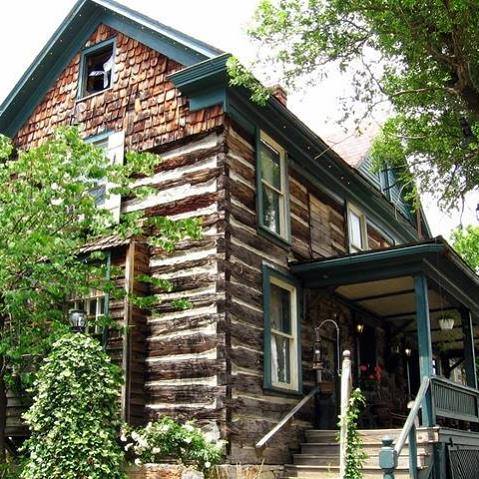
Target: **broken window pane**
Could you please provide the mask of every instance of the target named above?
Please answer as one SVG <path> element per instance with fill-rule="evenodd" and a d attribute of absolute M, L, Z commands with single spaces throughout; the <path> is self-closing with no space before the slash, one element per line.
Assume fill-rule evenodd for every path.
<path fill-rule="evenodd" d="M 85 55 L 83 66 L 84 69 L 83 74 L 83 89 L 82 96 L 87 96 L 109 89 L 112 83 L 112 73 L 114 61 L 113 45 L 110 45 L 104 48 Z"/>

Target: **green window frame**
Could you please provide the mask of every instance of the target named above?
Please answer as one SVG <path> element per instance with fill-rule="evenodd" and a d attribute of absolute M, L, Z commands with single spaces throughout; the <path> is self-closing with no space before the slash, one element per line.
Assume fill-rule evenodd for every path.
<path fill-rule="evenodd" d="M 290 275 L 282 273 L 268 266 L 263 266 L 264 345 L 264 389 L 291 394 L 302 394 L 302 361 L 301 338 L 301 324 L 302 310 L 301 305 L 302 293 L 299 282 Z M 281 314 L 287 310 L 286 314 Z"/>
<path fill-rule="evenodd" d="M 77 96 L 77 100 L 82 100 L 105 92 L 111 89 L 115 80 L 116 40 L 113 38 L 84 49 L 81 53 L 79 72 Z M 110 52 L 111 49 L 111 58 L 106 58 L 103 67 L 109 63 L 109 67 L 105 68 L 100 68 L 96 71 L 98 80 L 99 82 L 103 78 L 108 84 L 106 87 L 97 91 L 88 91 L 88 75 L 89 59 L 95 56 L 100 55 L 104 52 Z"/>
<path fill-rule="evenodd" d="M 257 212 L 259 229 L 276 240 L 287 245 L 291 244 L 289 194 L 289 184 L 287 154 L 286 150 L 263 131 L 259 131 L 257 135 L 256 163 L 257 179 Z"/>

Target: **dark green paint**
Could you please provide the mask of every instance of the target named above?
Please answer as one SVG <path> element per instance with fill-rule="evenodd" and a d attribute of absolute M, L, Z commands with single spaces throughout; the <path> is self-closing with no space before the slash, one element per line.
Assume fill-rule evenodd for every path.
<path fill-rule="evenodd" d="M 429 310 L 428 291 L 427 278 L 423 275 L 419 275 L 414 278 L 416 298 L 416 314 L 418 345 L 420 378 L 427 377 L 431 378 L 433 375 L 433 361 L 431 332 Z M 422 425 L 426 427 L 431 427 L 435 426 L 435 420 L 432 402 L 431 389 L 429 388 L 423 401 L 422 414 Z"/>
<path fill-rule="evenodd" d="M 466 377 L 466 382 L 468 386 L 474 389 L 478 388 L 476 361 L 474 339 L 474 332 L 472 318 L 469 311 L 462 308 L 461 313 L 462 329 L 463 333 L 464 357 Z"/>

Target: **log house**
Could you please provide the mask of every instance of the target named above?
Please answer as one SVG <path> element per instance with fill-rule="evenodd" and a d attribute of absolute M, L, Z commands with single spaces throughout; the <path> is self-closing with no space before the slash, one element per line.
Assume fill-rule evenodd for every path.
<path fill-rule="evenodd" d="M 110 0 L 80 0 L 0 107 L 0 132 L 12 137 L 19 148 L 29 148 L 47 139 L 59 125 L 76 125 L 88 141 L 103 142 L 116 161 L 123 161 L 125 150 L 150 151 L 163 157 L 153 176 L 137 182 L 154 186 L 157 193 L 142 200 L 117 197 L 107 206 L 118 214 L 135 211 L 174 218 L 202 218 L 203 236 L 198 240 L 184 240 L 172 254 L 147 246 L 139 239 L 122 242 L 107 238 L 95 247 L 109 252 L 112 263 L 125 272 L 118 282 L 128 291 L 158 295 L 158 305 L 148 314 L 125 301 L 108 301 L 108 313 L 129 332 L 108 334 L 108 351 L 123 368 L 122 412 L 125 420 L 137 426 L 166 413 L 180 419 L 194 418 L 214 437 L 228 440 L 226 463 L 281 465 L 291 462 L 294 451 L 305 450 L 305 432 L 312 429 L 334 430 L 338 419 L 338 354 L 348 348 L 352 353 L 355 382 L 364 390 L 368 403 L 362 422 L 363 429 L 400 428 L 406 419 L 408 400 L 414 397 L 424 375 L 447 375 L 446 394 L 473 401 L 475 405 L 458 419 L 446 405 L 435 407 L 441 422 L 423 422 L 426 427 L 444 427 L 433 446 L 446 451 L 449 439 L 478 451 L 479 439 L 474 435 L 454 432 L 476 422 L 479 399 L 473 359 L 479 309 L 479 281 L 442 239 L 432 238 L 422 211 L 413 211 L 391 171 L 373 172 L 366 152 L 353 167 L 288 110 L 282 89 L 262 107 L 252 103 L 246 90 L 228 85 L 227 54 Z M 254 446 L 317 384 L 321 391 L 261 452 Z M 25 436 L 19 416 L 22 402 L 12 396 L 9 405 L 9 435 Z M 150 290 L 136 278 L 145 273 L 173 281 L 173 292 Z M 441 335 L 440 318 L 449 310 L 458 311 L 460 318 L 446 343 Z M 171 302 L 186 296 L 193 308 L 178 312 Z M 321 326 L 328 319 L 338 324 L 340 351 L 335 344 L 334 329 Z M 313 366 L 316 348 L 320 347 L 321 380 Z M 459 358 L 466 367 L 455 372 L 447 368 Z M 458 460 L 450 448 L 450 463 Z"/>

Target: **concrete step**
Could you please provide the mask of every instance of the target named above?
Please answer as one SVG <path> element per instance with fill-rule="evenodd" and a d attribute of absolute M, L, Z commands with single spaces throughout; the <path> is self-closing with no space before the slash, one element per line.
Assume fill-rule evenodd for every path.
<path fill-rule="evenodd" d="M 298 479 L 337 479 L 339 474 L 339 467 L 329 466 L 312 466 L 290 465 L 285 465 L 283 479 L 289 479 L 293 478 Z M 381 469 L 377 468 L 363 468 L 363 479 L 383 479 L 383 473 Z M 395 479 L 409 478 L 409 472 L 407 468 L 398 468 L 395 472 Z"/>
<path fill-rule="evenodd" d="M 339 454 L 335 455 L 329 455 L 323 454 L 319 455 L 305 454 L 294 454 L 293 457 L 294 465 L 302 465 L 338 467 L 339 465 Z M 365 468 L 377 468 L 379 464 L 379 454 L 377 450 L 374 454 L 368 453 L 364 465 Z M 401 468 L 409 468 L 409 458 L 408 454 L 401 453 L 400 457 L 398 459 L 398 466 Z M 428 458 L 427 454 L 418 455 L 418 467 L 421 468 L 426 466 Z"/>

